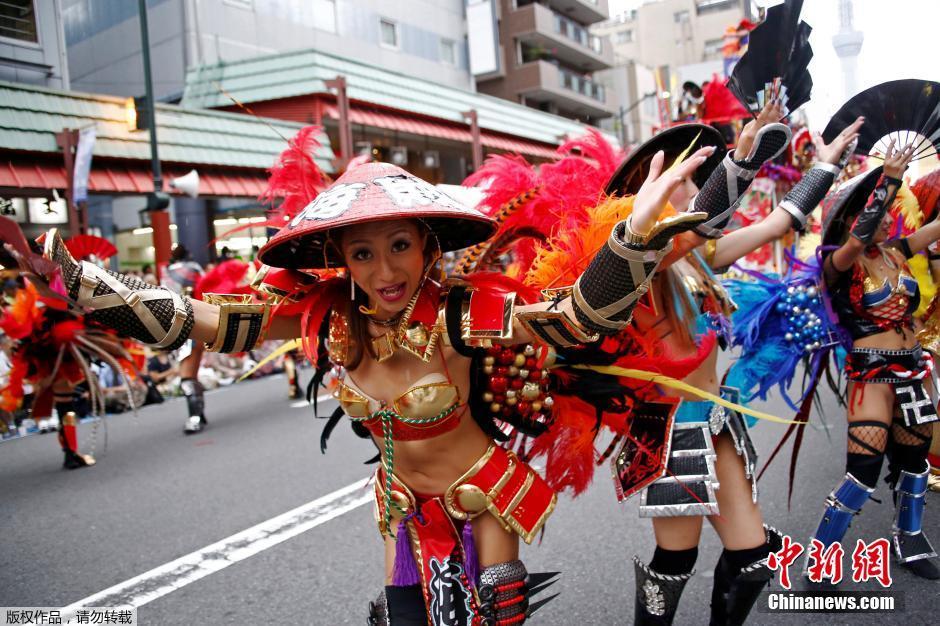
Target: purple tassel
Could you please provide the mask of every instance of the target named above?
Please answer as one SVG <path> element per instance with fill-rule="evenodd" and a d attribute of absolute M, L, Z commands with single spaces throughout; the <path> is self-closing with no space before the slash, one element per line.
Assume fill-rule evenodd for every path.
<path fill-rule="evenodd" d="M 418 567 L 411 548 L 410 539 L 407 529 L 407 524 L 414 515 L 413 513 L 404 518 L 399 525 L 396 537 L 396 553 L 393 567 L 392 586 L 408 586 L 420 584 Z"/>
<path fill-rule="evenodd" d="M 462 532 L 462 544 L 465 557 L 465 572 L 470 583 L 475 587 L 478 585 L 479 573 L 479 563 L 473 535 L 471 522 L 467 520 L 464 525 Z"/>

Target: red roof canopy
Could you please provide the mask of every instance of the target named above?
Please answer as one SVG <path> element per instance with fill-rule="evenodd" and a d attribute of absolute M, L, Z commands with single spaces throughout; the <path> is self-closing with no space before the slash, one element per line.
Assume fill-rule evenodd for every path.
<path fill-rule="evenodd" d="M 471 133 L 468 126 L 421 118 L 415 115 L 382 110 L 362 108 L 353 103 L 350 110 L 350 123 L 387 129 L 407 133 L 467 143 L 472 143 Z M 481 128 L 481 142 L 484 147 L 546 159 L 554 160 L 560 158 L 555 148 L 541 143 L 520 138 L 500 135 Z M 339 115 L 337 107 L 334 103 L 325 102 L 322 109 L 323 115 L 332 119 L 338 119 Z"/>
<path fill-rule="evenodd" d="M 0 161 L 0 187 L 45 192 L 52 188 L 63 189 L 68 185 L 64 165 L 45 159 L 28 156 L 11 159 L 8 155 Z M 88 184 L 89 191 L 95 193 L 114 193 L 143 194 L 153 191 L 152 175 L 148 165 L 131 161 L 127 163 L 98 161 L 93 161 Z M 257 198 L 266 187 L 266 174 L 248 172 L 242 173 L 230 168 L 225 171 L 216 171 L 199 168 L 200 184 L 200 196 L 246 197 Z M 181 167 L 170 167 L 163 171 L 165 180 L 184 175 L 189 170 Z"/>

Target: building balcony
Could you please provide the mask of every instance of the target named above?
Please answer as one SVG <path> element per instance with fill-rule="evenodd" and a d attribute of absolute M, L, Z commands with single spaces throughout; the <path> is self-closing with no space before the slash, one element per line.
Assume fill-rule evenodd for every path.
<path fill-rule="evenodd" d="M 529 105 L 543 103 L 554 104 L 557 109 L 584 119 L 592 119 L 608 117 L 612 114 L 612 109 L 607 100 L 607 95 L 604 86 L 569 70 L 543 60 L 540 60 L 518 66 L 512 78 L 512 83 L 518 96 L 522 96 Z"/>
<path fill-rule="evenodd" d="M 590 34 L 585 26 L 541 4 L 530 4 L 513 11 L 505 23 L 509 30 L 507 34 L 524 47 L 522 54 L 522 63 L 542 58 L 557 58 L 565 64 L 589 72 L 610 68 L 613 64 L 613 56 L 609 41 Z"/>
<path fill-rule="evenodd" d="M 557 11 L 583 24 L 588 25 L 603 21 L 609 18 L 609 11 L 608 0 L 549 0 L 548 4 Z"/>

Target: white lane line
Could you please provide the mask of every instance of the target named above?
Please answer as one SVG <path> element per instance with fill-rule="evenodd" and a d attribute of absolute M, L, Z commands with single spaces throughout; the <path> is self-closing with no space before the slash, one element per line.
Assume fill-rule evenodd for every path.
<path fill-rule="evenodd" d="M 83 607 L 139 607 L 236 563 L 329 521 L 372 501 L 374 497 L 371 489 L 366 490 L 371 478 L 354 483 L 238 533 L 69 605 L 62 610 L 63 624 L 66 616 L 72 616 Z"/>
<path fill-rule="evenodd" d="M 291 408 L 301 408 L 311 406 L 305 399 L 303 400 L 299 400 L 291 403 Z M 317 397 L 317 402 L 320 403 L 328 401 L 333 399 L 332 394 L 324 394 Z"/>

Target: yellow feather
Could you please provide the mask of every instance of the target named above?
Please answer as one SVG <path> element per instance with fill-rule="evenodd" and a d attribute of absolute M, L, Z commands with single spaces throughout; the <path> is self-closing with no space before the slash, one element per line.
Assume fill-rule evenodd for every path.
<path fill-rule="evenodd" d="M 664 173 L 667 173 L 673 170 L 681 164 L 693 150 L 701 135 L 701 130 L 693 140 L 675 159 L 669 167 Z"/>
<path fill-rule="evenodd" d="M 922 226 L 923 218 L 917 199 L 905 182 L 897 192 L 893 205 L 893 209 L 903 217 L 905 227 L 910 231 L 916 230 Z"/>
<path fill-rule="evenodd" d="M 912 275 L 918 282 L 920 293 L 920 303 L 918 308 L 914 313 L 914 317 L 920 317 L 924 315 L 929 305 L 937 292 L 937 287 L 933 280 L 929 267 L 929 260 L 924 256 L 919 254 L 909 259 L 907 263 Z"/>
<path fill-rule="evenodd" d="M 300 349 L 303 345 L 301 339 L 295 339 L 293 340 L 287 341 L 271 353 L 265 357 L 252 368 L 238 379 L 237 382 L 241 382 L 252 375 L 268 363 L 282 355 L 293 350 Z"/>

